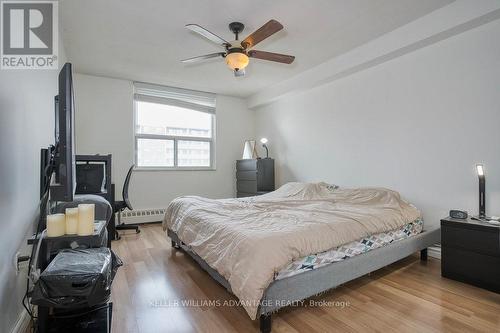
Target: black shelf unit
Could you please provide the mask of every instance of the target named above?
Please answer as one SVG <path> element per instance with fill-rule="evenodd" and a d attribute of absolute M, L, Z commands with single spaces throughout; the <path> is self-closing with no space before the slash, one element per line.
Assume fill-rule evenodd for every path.
<path fill-rule="evenodd" d="M 254 196 L 264 194 L 275 190 L 275 182 L 274 159 L 268 158 L 262 159 L 251 159 L 237 160 L 236 165 L 237 197 L 243 197 Z"/>

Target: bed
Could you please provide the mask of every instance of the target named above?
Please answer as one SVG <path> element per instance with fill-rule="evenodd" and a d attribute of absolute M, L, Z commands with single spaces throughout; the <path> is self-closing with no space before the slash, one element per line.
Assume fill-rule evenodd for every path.
<path fill-rule="evenodd" d="M 397 261 L 419 250 L 423 260 L 427 257 L 427 247 L 440 241 L 439 229 L 424 229 L 420 212 L 412 205 L 401 198 L 397 192 L 381 188 L 344 189 L 325 183 L 288 183 L 271 193 L 257 197 L 215 200 L 193 196 L 176 198 L 169 206 L 162 224 L 174 247 L 181 248 L 198 262 L 211 276 L 239 299 L 251 319 L 259 318 L 262 332 L 271 332 L 271 314 L 281 308 L 320 293 Z"/>

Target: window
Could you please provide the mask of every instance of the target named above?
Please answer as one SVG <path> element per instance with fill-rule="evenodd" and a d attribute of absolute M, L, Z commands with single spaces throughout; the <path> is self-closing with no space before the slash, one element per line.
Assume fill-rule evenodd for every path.
<path fill-rule="evenodd" d="M 135 83 L 134 101 L 135 105 L 135 135 L 136 163 L 137 167 L 147 169 L 215 169 L 215 95 L 206 93 L 176 88 L 158 86 L 141 83 Z"/>

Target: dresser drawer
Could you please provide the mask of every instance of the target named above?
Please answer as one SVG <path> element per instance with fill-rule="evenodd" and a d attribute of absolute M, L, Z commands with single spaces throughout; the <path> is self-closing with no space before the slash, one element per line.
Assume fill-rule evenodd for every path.
<path fill-rule="evenodd" d="M 237 180 L 251 180 L 256 181 L 257 179 L 257 171 L 237 171 L 236 176 Z"/>
<path fill-rule="evenodd" d="M 237 191 L 240 192 L 255 194 L 257 191 L 257 181 L 245 180 L 238 180 L 237 183 Z"/>
<path fill-rule="evenodd" d="M 257 169 L 257 160 L 255 159 L 249 159 L 247 160 L 238 160 L 236 164 L 236 170 L 239 171 L 256 171 Z"/>
<path fill-rule="evenodd" d="M 453 247 L 489 255 L 500 257 L 500 238 L 498 232 L 493 228 L 484 228 L 478 229 L 466 228 L 462 226 L 458 227 L 442 224 L 441 241 L 443 247 Z"/>
<path fill-rule="evenodd" d="M 460 249 L 442 246 L 442 253 L 441 264 L 442 276 L 448 278 L 468 283 L 500 293 L 500 258 L 496 257 Z"/>

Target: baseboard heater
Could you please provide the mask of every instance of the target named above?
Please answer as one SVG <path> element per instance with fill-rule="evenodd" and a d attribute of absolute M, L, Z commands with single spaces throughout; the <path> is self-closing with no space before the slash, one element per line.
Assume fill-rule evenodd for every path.
<path fill-rule="evenodd" d="M 126 210 L 121 213 L 121 222 L 127 224 L 137 224 L 144 223 L 159 222 L 163 220 L 166 210 L 165 208 L 158 208 L 156 209 L 150 209 L 130 210 Z"/>

